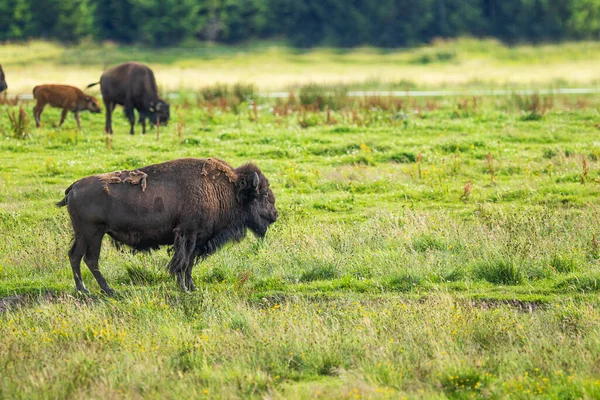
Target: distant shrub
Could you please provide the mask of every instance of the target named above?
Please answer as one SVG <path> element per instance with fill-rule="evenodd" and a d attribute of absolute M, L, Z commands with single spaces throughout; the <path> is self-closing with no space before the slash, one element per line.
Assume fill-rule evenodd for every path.
<path fill-rule="evenodd" d="M 513 100 L 516 106 L 525 113 L 521 118 L 522 121 L 533 121 L 542 119 L 546 111 L 553 108 L 553 98 L 549 96 L 541 97 L 537 94 L 528 95 L 514 95 Z"/>
<path fill-rule="evenodd" d="M 453 51 L 449 51 L 442 50 L 430 53 L 421 54 L 412 59 L 411 62 L 413 64 L 417 64 L 426 65 L 432 63 L 445 63 L 453 61 L 456 59 L 456 53 Z"/>
<path fill-rule="evenodd" d="M 246 84 L 238 82 L 232 86 L 227 84 L 215 83 L 217 84 L 200 89 L 199 94 L 203 100 L 212 103 L 218 101 L 223 100 L 228 104 L 237 105 L 244 101 L 249 101 L 255 99 L 257 96 L 257 92 L 256 87 L 252 84 Z"/>
<path fill-rule="evenodd" d="M 300 104 L 313 106 L 319 110 L 324 110 L 327 106 L 334 110 L 338 110 L 349 103 L 348 91 L 347 87 L 340 85 L 334 86 L 330 86 L 313 83 L 299 87 L 299 96 Z"/>

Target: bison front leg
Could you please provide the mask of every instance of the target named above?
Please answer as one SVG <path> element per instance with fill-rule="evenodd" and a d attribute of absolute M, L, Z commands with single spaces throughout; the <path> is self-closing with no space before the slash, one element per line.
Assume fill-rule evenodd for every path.
<path fill-rule="evenodd" d="M 145 115 L 144 117 L 142 113 L 140 113 L 138 121 L 138 123 L 140 123 L 142 127 L 142 134 L 145 134 L 146 132 L 146 120 Z"/>
<path fill-rule="evenodd" d="M 80 121 L 79 113 L 78 111 L 74 111 L 74 116 L 76 120 L 77 124 L 79 130 L 81 130 L 81 126 Z"/>
<path fill-rule="evenodd" d="M 66 117 L 68 110 L 69 109 L 63 109 L 61 115 L 60 121 L 58 126 L 61 127 Z"/>
<path fill-rule="evenodd" d="M 175 275 L 177 282 L 183 291 L 188 292 L 188 287 L 187 272 L 189 268 L 191 273 L 190 263 L 193 265 L 195 253 L 196 236 L 196 232 L 182 232 L 180 228 L 175 228 L 175 239 L 173 247 L 173 256 L 168 265 L 169 270 L 172 275 Z"/>
<path fill-rule="evenodd" d="M 130 123 L 130 134 L 134 136 L 134 128 L 135 120 L 134 107 L 132 106 L 125 106 L 124 108 L 125 114 Z"/>
<path fill-rule="evenodd" d="M 188 265 L 185 272 L 185 276 L 186 284 L 187 288 L 191 291 L 194 291 L 199 290 L 198 289 L 193 280 L 192 273 L 193 267 L 195 263 L 195 259 L 193 258 L 191 262 Z"/>
<path fill-rule="evenodd" d="M 36 124 L 36 127 L 39 128 L 41 124 L 40 122 L 41 118 L 41 115 L 44 109 L 44 106 L 38 103 L 34 108 L 34 116 Z"/>

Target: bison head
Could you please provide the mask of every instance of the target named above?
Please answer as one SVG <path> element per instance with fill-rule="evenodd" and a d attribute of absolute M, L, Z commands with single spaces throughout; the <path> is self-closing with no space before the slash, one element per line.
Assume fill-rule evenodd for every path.
<path fill-rule="evenodd" d="M 244 170 L 238 173 L 238 179 L 236 183 L 237 199 L 245 209 L 247 218 L 246 223 L 247 227 L 256 235 L 261 238 L 265 236 L 269 226 L 276 221 L 278 217 L 278 213 L 275 207 L 275 198 L 268 181 L 261 171 L 253 165 L 250 164 L 242 168 Z"/>
<path fill-rule="evenodd" d="M 159 121 L 161 125 L 167 125 L 170 118 L 170 107 L 168 103 L 161 99 L 159 99 L 155 104 L 151 103 L 150 114 L 149 118 L 152 124 L 156 125 Z"/>
<path fill-rule="evenodd" d="M 85 96 L 85 100 L 87 108 L 91 113 L 100 113 L 101 109 L 98 101 L 95 97 L 91 96 Z"/>

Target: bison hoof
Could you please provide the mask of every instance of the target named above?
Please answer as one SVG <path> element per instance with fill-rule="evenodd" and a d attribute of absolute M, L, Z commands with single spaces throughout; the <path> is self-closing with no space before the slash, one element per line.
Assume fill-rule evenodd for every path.
<path fill-rule="evenodd" d="M 88 289 L 84 286 L 80 286 L 82 287 L 76 287 L 76 291 L 80 293 L 88 294 L 90 293 Z"/>
<path fill-rule="evenodd" d="M 113 297 L 115 295 L 115 291 L 113 289 L 109 288 L 105 289 L 102 289 L 102 292 L 108 296 Z"/>

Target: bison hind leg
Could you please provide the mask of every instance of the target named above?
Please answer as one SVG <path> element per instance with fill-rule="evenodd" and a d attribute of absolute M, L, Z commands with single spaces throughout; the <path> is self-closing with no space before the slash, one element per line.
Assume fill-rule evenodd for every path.
<path fill-rule="evenodd" d="M 77 292 L 78 291 L 85 292 L 89 292 L 85 286 L 82 278 L 81 269 L 81 260 L 85 252 L 85 241 L 80 237 L 75 236 L 72 246 L 68 253 L 74 277 Z"/>
<path fill-rule="evenodd" d="M 101 288 L 103 292 L 111 296 L 114 295 L 114 291 L 108 284 L 99 269 L 99 260 L 100 252 L 104 230 L 98 227 L 95 231 L 85 236 L 85 249 L 84 260 L 90 270 Z"/>

